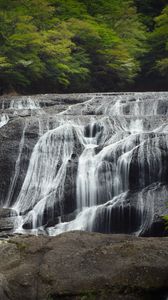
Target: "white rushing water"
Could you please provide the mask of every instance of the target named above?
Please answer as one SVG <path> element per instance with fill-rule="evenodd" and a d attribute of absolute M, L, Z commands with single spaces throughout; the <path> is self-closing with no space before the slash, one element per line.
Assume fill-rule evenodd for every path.
<path fill-rule="evenodd" d="M 161 125 L 149 120 L 150 117 L 168 114 L 168 105 L 161 106 L 167 101 L 167 95 L 163 93 L 156 97 L 154 93 L 147 94 L 137 93 L 121 95 L 93 95 L 86 102 L 71 105 L 59 114 L 54 129 L 49 130 L 49 125 L 45 125 L 48 129 L 45 134 L 42 125 L 40 125 L 39 139 L 33 150 L 29 164 L 28 170 L 18 197 L 13 207 L 17 212 L 19 216 L 16 221 L 16 232 L 23 232 L 28 228 L 32 228 L 33 232 L 40 230 L 46 231 L 51 235 L 55 235 L 65 231 L 74 230 L 84 230 L 106 232 L 126 232 L 140 234 L 151 226 L 154 213 L 154 196 L 157 192 L 158 186 L 146 189 L 153 184 L 163 181 L 164 173 L 164 158 L 168 149 L 167 135 L 168 131 L 168 125 L 164 119 Z M 19 154 L 15 167 L 15 174 L 9 190 L 7 205 L 11 202 L 12 194 L 18 175 L 24 140 L 24 132 L 20 143 Z M 32 103 L 29 97 L 26 104 L 17 104 L 17 110 L 21 107 L 32 107 L 37 105 Z M 79 115 L 79 119 L 67 121 L 69 115 Z M 82 119 L 84 115 L 90 115 L 89 123 Z"/>
<path fill-rule="evenodd" d="M 75 150 L 75 138 L 76 136 L 80 138 L 80 132 L 73 126 L 69 123 L 58 127 L 58 128 L 49 131 L 40 138 L 34 149 L 30 162 L 27 174 L 17 201 L 14 206 L 14 209 L 20 214 L 28 211 L 26 217 L 21 218 L 19 227 L 21 227 L 27 220 L 31 219 L 33 228 L 37 228 L 37 224 L 43 225 L 41 223 L 44 211 L 45 208 L 50 209 L 48 208 L 54 209 L 55 202 L 61 201 L 64 189 L 64 185 L 66 174 L 66 169 L 68 162 Z"/>
<path fill-rule="evenodd" d="M 20 100 L 19 96 L 18 99 L 13 99 L 10 104 L 10 109 L 15 110 L 21 110 L 28 109 L 32 110 L 36 109 L 40 109 L 40 107 L 39 102 L 34 100 L 31 96 L 27 97 L 23 96 Z"/>
<path fill-rule="evenodd" d="M 1 115 L 0 116 L 0 128 L 4 126 L 8 123 L 9 119 L 8 115 L 4 113 Z"/>
<path fill-rule="evenodd" d="M 15 165 L 15 170 L 14 175 L 12 179 L 11 184 L 10 184 L 7 197 L 4 207 L 10 207 L 11 202 L 15 189 L 19 175 L 21 166 L 20 167 L 20 162 L 23 149 L 24 145 L 25 138 L 25 134 L 27 126 L 27 124 L 24 125 L 26 126 L 24 126 L 22 135 L 19 146 L 19 151 L 17 159 Z"/>

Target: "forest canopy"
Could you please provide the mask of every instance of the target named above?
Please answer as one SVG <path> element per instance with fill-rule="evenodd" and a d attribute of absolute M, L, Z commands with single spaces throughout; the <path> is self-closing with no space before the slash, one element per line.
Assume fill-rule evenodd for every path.
<path fill-rule="evenodd" d="M 133 89 L 165 89 L 168 78 L 168 8 L 167 1 L 161 0 L 82 0 L 0 0 L 0 87 L 2 94 L 14 91 L 21 93 L 46 92 L 72 92 L 115 91 Z"/>

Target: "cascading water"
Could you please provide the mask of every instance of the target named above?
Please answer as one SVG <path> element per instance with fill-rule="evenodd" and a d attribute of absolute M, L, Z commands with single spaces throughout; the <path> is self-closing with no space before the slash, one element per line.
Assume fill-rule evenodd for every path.
<path fill-rule="evenodd" d="M 6 201 L 4 207 L 10 207 L 13 196 L 17 182 L 18 177 L 20 172 L 20 162 L 23 149 L 24 145 L 25 135 L 25 133 L 27 125 L 26 123 L 25 126 L 24 126 L 22 135 L 21 140 L 19 146 L 19 153 L 16 161 L 15 168 L 14 177 L 12 179 L 10 186 L 8 190 L 8 193 Z"/>
<path fill-rule="evenodd" d="M 24 97 L 21 99 L 15 99 L 11 101 L 10 106 L 9 108 L 13 110 L 20 110 L 29 109 L 33 110 L 36 109 L 40 109 L 40 106 L 38 102 L 33 100 L 30 96 L 28 97 Z"/>
<path fill-rule="evenodd" d="M 8 123 L 9 119 L 8 115 L 7 114 L 4 114 L 0 115 L 0 128 L 4 126 Z"/>
<path fill-rule="evenodd" d="M 19 228 L 21 228 L 25 222 L 31 222 L 34 229 L 38 226 L 42 226 L 44 210 L 46 209 L 51 211 L 55 209 L 55 204 L 61 206 L 60 202 L 63 196 L 66 173 L 66 169 L 68 162 L 71 158 L 75 150 L 76 137 L 80 136 L 75 127 L 70 124 L 65 124 L 55 129 L 51 130 L 42 136 L 36 145 L 33 152 L 30 162 L 26 177 L 16 203 L 15 202 L 14 208 L 18 213 L 23 215 L 19 220 Z M 23 216 L 26 212 L 26 216 Z"/>
<path fill-rule="evenodd" d="M 39 133 L 40 137 L 33 150 L 24 182 L 17 198 L 12 206 L 18 213 L 15 224 L 15 232 L 25 232 L 29 229 L 37 232 L 41 230 L 52 235 L 71 230 L 85 230 L 112 233 L 121 232 L 139 234 L 143 234 L 151 228 L 156 209 L 162 213 L 162 208 L 156 208 L 156 197 L 160 196 L 165 199 L 168 195 L 167 181 L 168 169 L 167 164 L 168 154 L 168 125 L 166 118 L 168 111 L 168 93 L 129 93 L 127 94 L 103 94 L 87 95 L 87 100 L 67 107 L 60 112 L 60 107 L 52 121 L 47 114 L 45 122 L 45 134 L 43 127 L 43 121 L 39 119 L 40 128 Z M 16 174 L 10 187 L 6 204 L 8 207 L 12 202 L 12 192 L 19 170 L 20 155 L 15 166 Z M 22 153 L 25 131 L 23 132 L 19 153 Z"/>

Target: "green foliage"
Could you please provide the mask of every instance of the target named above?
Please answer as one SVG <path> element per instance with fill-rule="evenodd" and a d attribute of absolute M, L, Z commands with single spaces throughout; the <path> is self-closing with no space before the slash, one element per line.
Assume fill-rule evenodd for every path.
<path fill-rule="evenodd" d="M 152 52 L 154 57 L 153 62 L 153 68 L 161 74 L 159 75 L 164 75 L 162 76 L 168 75 L 168 6 L 166 6 L 162 13 L 157 17 L 155 19 L 156 24 L 155 29 L 151 36 L 152 46 Z"/>
<path fill-rule="evenodd" d="M 16 0 L 8 9 L 0 11 L 0 22 L 2 46 L 0 48 L 1 52 L 0 67 L 2 70 L 0 76 L 7 86 L 20 87 L 28 85 L 32 83 L 32 81 L 36 82 L 42 78 L 52 78 L 55 84 L 67 85 L 69 83 L 68 74 L 71 73 L 71 53 L 74 46 L 73 42 L 71 41 L 72 35 L 64 22 L 59 23 L 55 16 L 54 7 L 50 6 L 47 1 L 31 0 L 18 1 Z"/>
<path fill-rule="evenodd" d="M 165 229 L 168 230 L 168 216 L 164 216 L 163 219 L 165 223 Z"/>
<path fill-rule="evenodd" d="M 66 91 L 107 90 L 118 89 L 125 86 L 133 81 L 140 71 L 142 66 L 146 64 L 145 59 L 149 60 L 152 72 L 156 71 L 164 78 L 168 73 L 168 58 L 167 54 L 168 48 L 168 7 L 161 11 L 164 6 L 164 0 L 162 0 L 160 5 L 152 5 L 153 0 L 143 1 L 142 9 L 138 0 L 63 0 L 0 0 L 0 80 L 4 90 L 14 89 L 24 93 L 38 86 L 37 91 L 44 82 L 50 91 Z M 154 25 L 154 17 L 156 25 L 153 33 L 148 33 L 151 29 L 151 19 Z M 137 13 L 136 5 L 141 14 Z"/>
<path fill-rule="evenodd" d="M 134 1 L 139 13 L 140 13 L 143 21 L 146 25 L 149 31 L 152 31 L 154 27 L 155 23 L 154 18 L 159 15 L 160 15 L 161 12 L 166 5 L 167 4 L 167 0 L 142 0 L 144 1 L 138 0 L 136 0 Z"/>

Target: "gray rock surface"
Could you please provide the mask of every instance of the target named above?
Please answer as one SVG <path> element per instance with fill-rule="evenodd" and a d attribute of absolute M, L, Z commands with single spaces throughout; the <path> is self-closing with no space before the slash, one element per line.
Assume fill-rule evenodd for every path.
<path fill-rule="evenodd" d="M 57 299 L 64 300 L 118 300 L 122 299 L 131 300 L 160 299 L 164 300 L 168 294 L 168 238 L 137 238 L 132 236 L 120 235 L 104 235 L 95 233 L 73 232 L 69 232 L 53 238 L 45 236 L 36 237 L 34 236 L 16 236 L 12 238 L 0 241 L 0 300 L 53 300 Z"/>
<path fill-rule="evenodd" d="M 8 208 L 0 208 L 0 237 L 2 236 L 6 236 L 7 232 L 13 230 L 14 228 L 15 218 L 17 215 L 16 211 L 12 209 Z"/>
<path fill-rule="evenodd" d="M 14 225 L 15 219 L 14 217 L 7 217 L 9 218 L 4 218 L 0 219 L 0 231 L 5 231 L 14 229 Z"/>
<path fill-rule="evenodd" d="M 0 219 L 3 218 L 13 217 L 17 215 L 16 211 L 14 209 L 8 208 L 0 208 Z"/>

